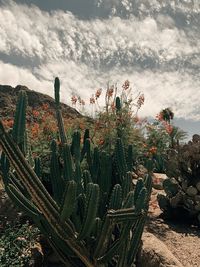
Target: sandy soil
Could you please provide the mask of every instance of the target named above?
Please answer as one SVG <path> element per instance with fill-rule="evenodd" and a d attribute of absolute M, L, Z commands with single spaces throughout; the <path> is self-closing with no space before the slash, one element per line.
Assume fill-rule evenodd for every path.
<path fill-rule="evenodd" d="M 164 221 L 161 217 L 161 212 L 158 206 L 156 197 L 158 192 L 157 190 L 153 190 L 150 207 L 149 212 L 149 216 L 146 227 L 147 231 L 152 233 L 158 238 L 166 244 L 168 248 L 174 255 L 183 265 L 185 267 L 200 267 L 200 228 L 182 223 L 176 223 L 168 222 Z"/>

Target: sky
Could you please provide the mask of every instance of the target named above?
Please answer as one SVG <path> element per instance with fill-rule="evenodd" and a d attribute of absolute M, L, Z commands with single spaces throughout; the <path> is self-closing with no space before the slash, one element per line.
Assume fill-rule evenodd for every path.
<path fill-rule="evenodd" d="M 32 0 L 0 0 L 0 84 L 15 86 L 19 84 L 25 85 L 30 89 L 53 96 L 53 80 L 57 75 L 61 81 L 61 100 L 69 105 L 72 94 L 77 94 L 87 102 L 96 89 L 101 88 L 105 91 L 108 84 L 116 84 L 120 88 L 125 80 L 129 79 L 133 92 L 133 96 L 143 92 L 146 102 L 140 111 L 139 116 L 155 116 L 162 108 L 171 107 L 175 114 L 175 124 L 188 131 L 190 136 L 195 133 L 200 133 L 200 4 L 199 0 L 80 0 L 50 0 L 46 1 Z"/>

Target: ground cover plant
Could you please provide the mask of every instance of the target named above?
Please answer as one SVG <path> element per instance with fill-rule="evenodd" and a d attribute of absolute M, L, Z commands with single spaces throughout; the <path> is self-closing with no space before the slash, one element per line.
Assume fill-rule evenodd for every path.
<path fill-rule="evenodd" d="M 38 240 L 39 232 L 38 228 L 31 225 L 28 222 L 24 224 L 13 222 L 8 223 L 10 224 L 3 225 L 5 226 L 1 229 L 0 246 L 0 257 L 1 267 L 5 267 L 12 266 L 20 267 L 29 266 L 30 260 L 31 262 L 32 253 L 32 249 L 35 245 Z"/>
<path fill-rule="evenodd" d="M 52 140 L 50 158 L 50 190 L 47 191 L 41 180 L 40 159 L 33 160 L 26 129 L 26 94 L 21 92 L 19 98 L 12 130 L 10 133 L 6 132 L 1 122 L 0 129 L 0 141 L 3 151 L 1 158 L 1 169 L 6 191 L 13 201 L 32 218 L 43 234 L 48 238 L 49 242 L 66 266 L 133 266 L 147 214 L 152 182 L 150 173 L 138 180 L 134 189 L 132 181 L 133 146 L 128 146 L 127 154 L 123 145 L 121 132 L 119 127 L 112 151 L 100 150 L 98 146 L 92 147 L 88 130 L 86 130 L 81 145 L 81 135 L 79 131 L 74 131 L 71 143 L 66 137 L 60 106 L 59 93 L 60 86 L 58 77 L 55 81 L 55 104 L 57 121 L 59 132 L 59 141 Z M 121 106 L 120 99 L 116 97 L 116 113 L 120 113 Z"/>

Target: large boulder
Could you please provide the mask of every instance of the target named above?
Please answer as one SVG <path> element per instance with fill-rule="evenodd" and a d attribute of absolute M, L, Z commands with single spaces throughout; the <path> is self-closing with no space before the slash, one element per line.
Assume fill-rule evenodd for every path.
<path fill-rule="evenodd" d="M 144 232 L 143 234 L 142 241 L 143 243 L 140 256 L 139 258 L 139 262 L 138 267 L 183 267 L 183 266 L 172 253 L 163 242 L 159 240 L 156 236 L 150 233 Z"/>

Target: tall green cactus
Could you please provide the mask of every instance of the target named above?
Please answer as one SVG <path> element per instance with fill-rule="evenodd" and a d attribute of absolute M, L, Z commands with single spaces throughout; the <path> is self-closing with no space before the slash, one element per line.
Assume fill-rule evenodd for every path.
<path fill-rule="evenodd" d="M 10 134 L 6 132 L 1 122 L 0 125 L 0 141 L 3 151 L 0 161 L 0 167 L 7 193 L 13 201 L 33 219 L 43 234 L 47 236 L 50 244 L 57 253 L 65 266 L 102 267 L 106 266 L 113 267 L 131 266 L 135 258 L 141 238 L 148 209 L 148 203 L 151 191 L 151 175 L 139 180 L 134 191 L 131 174 L 131 162 L 132 152 L 129 151 L 127 159 L 121 139 L 117 139 L 115 150 L 111 154 L 101 151 L 97 147 L 93 149 L 90 143 L 88 129 L 85 134 L 83 147 L 80 145 L 80 132 L 74 132 L 71 146 L 67 143 L 60 109 L 59 94 L 60 83 L 57 77 L 54 84 L 58 125 L 61 141 L 61 151 L 57 150 L 56 142 L 52 140 L 51 149 L 51 161 L 50 161 L 52 197 L 41 182 L 42 173 L 40 162 L 36 159 L 34 169 L 28 163 L 18 145 Z M 25 121 L 25 111 L 23 101 L 19 100 L 17 110 L 23 109 L 23 115 L 21 119 Z"/>
<path fill-rule="evenodd" d="M 61 142 L 63 146 L 66 142 L 67 144 L 67 140 L 65 132 L 64 125 L 62 117 L 60 102 L 60 81 L 58 77 L 56 77 L 55 80 L 54 85 L 55 101 L 56 114 L 58 127 L 61 141 Z"/>

